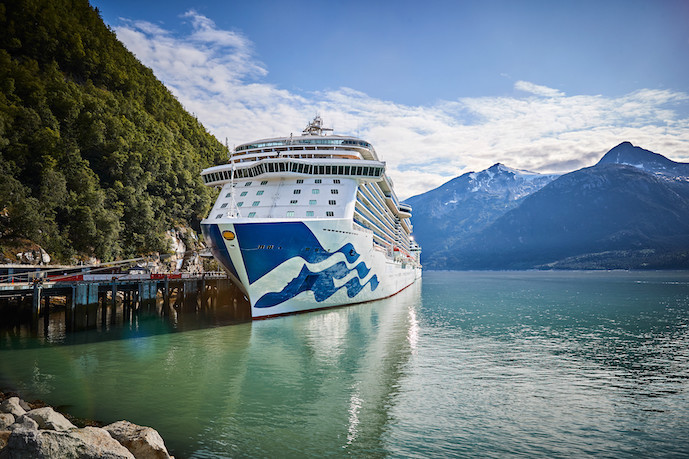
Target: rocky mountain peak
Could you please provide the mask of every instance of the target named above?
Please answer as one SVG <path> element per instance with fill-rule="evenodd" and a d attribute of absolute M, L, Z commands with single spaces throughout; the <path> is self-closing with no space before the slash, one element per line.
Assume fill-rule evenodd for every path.
<path fill-rule="evenodd" d="M 649 173 L 664 177 L 665 179 L 686 181 L 689 177 L 689 163 L 675 162 L 660 154 L 635 146 L 629 142 L 622 142 L 603 156 L 596 166 L 608 164 L 618 164 L 636 167 Z"/>
<path fill-rule="evenodd" d="M 634 145 L 626 140 L 613 148 L 602 157 L 598 164 L 621 164 L 634 166 L 638 168 L 654 170 L 657 169 L 666 169 L 677 164 L 679 164 L 661 155 Z"/>

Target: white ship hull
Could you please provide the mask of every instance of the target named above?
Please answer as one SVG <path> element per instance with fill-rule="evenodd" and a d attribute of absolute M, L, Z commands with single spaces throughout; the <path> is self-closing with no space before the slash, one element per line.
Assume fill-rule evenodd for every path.
<path fill-rule="evenodd" d="M 294 221 L 252 220 L 240 219 L 229 223 L 212 223 L 204 222 L 202 226 L 205 238 L 215 257 L 244 291 L 250 301 L 252 317 L 256 319 L 372 301 L 392 296 L 421 278 L 421 267 L 416 263 L 404 262 L 374 245 L 370 231 L 353 229 L 352 221 L 347 219 L 321 219 Z"/>
<path fill-rule="evenodd" d="M 406 288 L 421 276 L 420 248 L 411 235 L 411 207 L 399 201 L 393 189 L 392 180 L 385 174 L 386 164 L 379 159 L 371 144 L 355 137 L 338 135 L 328 136 L 319 116 L 306 126 L 302 135 L 258 140 L 237 146 L 231 154 L 229 163 L 205 169 L 201 174 L 206 185 L 220 189 L 216 203 L 202 224 L 206 243 L 231 277 L 243 290 L 250 302 L 253 319 L 366 302 L 386 298 Z"/>

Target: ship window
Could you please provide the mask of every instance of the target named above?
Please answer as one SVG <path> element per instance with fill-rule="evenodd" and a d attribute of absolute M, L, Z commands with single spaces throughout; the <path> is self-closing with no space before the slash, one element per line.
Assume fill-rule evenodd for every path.
<path fill-rule="evenodd" d="M 248 182 L 246 182 L 244 186 L 249 186 L 253 183 L 250 181 Z"/>
<path fill-rule="evenodd" d="M 350 166 L 345 166 L 345 170 L 344 175 L 351 175 L 350 172 Z"/>
<path fill-rule="evenodd" d="M 313 217 L 314 215 L 314 211 L 307 211 L 306 214 L 307 217 Z"/>
<path fill-rule="evenodd" d="M 274 164 L 272 163 L 268 163 L 267 166 L 268 172 L 274 172 Z"/>
<path fill-rule="evenodd" d="M 325 173 L 329 175 L 330 173 L 331 175 L 331 166 L 326 166 L 325 169 Z"/>
<path fill-rule="evenodd" d="M 260 203 L 260 201 L 253 201 L 252 204 L 252 206 L 258 206 Z"/>
<path fill-rule="evenodd" d="M 227 193 L 226 196 L 226 198 L 230 198 L 231 197 L 231 193 Z"/>
<path fill-rule="evenodd" d="M 312 189 L 312 194 L 319 194 L 319 189 Z"/>
<path fill-rule="evenodd" d="M 265 185 L 269 182 L 266 181 L 263 181 L 262 180 L 261 185 Z"/>
<path fill-rule="evenodd" d="M 256 214 L 256 212 L 251 212 L 248 214 L 248 218 L 254 218 Z"/>
<path fill-rule="evenodd" d="M 303 182 L 303 179 L 298 179 L 296 183 L 299 184 L 303 184 L 304 180 Z"/>
<path fill-rule="evenodd" d="M 336 205 L 336 200 L 329 200 L 329 205 Z"/>
<path fill-rule="evenodd" d="M 289 217 L 294 217 L 295 215 L 295 211 L 287 211 L 287 212 L 286 216 Z"/>
<path fill-rule="evenodd" d="M 310 200 L 309 203 L 309 205 L 315 205 L 317 204 L 317 200 L 313 199 L 315 200 Z"/>
<path fill-rule="evenodd" d="M 291 200 L 290 203 L 292 205 L 296 205 L 298 202 L 298 200 Z"/>
<path fill-rule="evenodd" d="M 293 194 L 300 194 L 301 192 L 301 190 L 299 189 L 295 189 L 294 191 L 293 189 Z"/>
<path fill-rule="evenodd" d="M 264 194 L 264 191 L 262 190 L 258 190 L 260 191 L 256 191 L 258 192 L 255 194 L 259 196 Z"/>
<path fill-rule="evenodd" d="M 265 247 L 265 245 L 258 245 L 258 249 L 264 249 Z"/>
<path fill-rule="evenodd" d="M 339 193 L 338 189 L 331 189 L 331 194 L 337 194 Z"/>
<path fill-rule="evenodd" d="M 223 214 L 219 214 L 215 217 L 219 219 L 223 217 Z"/>
<path fill-rule="evenodd" d="M 228 203 L 224 203 L 219 207 L 221 208 L 225 208 L 227 207 Z"/>
<path fill-rule="evenodd" d="M 322 175 L 325 173 L 325 166 L 318 166 L 318 171 L 319 171 L 318 173 Z"/>
<path fill-rule="evenodd" d="M 238 202 L 237 205 L 237 207 L 241 207 L 243 206 L 243 202 Z"/>
<path fill-rule="evenodd" d="M 332 211 L 327 211 L 326 214 L 326 216 L 331 217 L 335 216 L 334 215 L 334 212 Z"/>
<path fill-rule="evenodd" d="M 281 163 L 283 162 L 279 163 L 279 171 L 281 172 L 285 172 L 285 163 Z"/>
<path fill-rule="evenodd" d="M 317 184 L 321 184 L 322 183 L 322 179 L 315 179 L 315 183 Z"/>
<path fill-rule="evenodd" d="M 223 171 L 223 175 L 225 179 L 230 179 L 228 171 L 224 170 L 226 171 Z"/>
<path fill-rule="evenodd" d="M 333 182 L 335 184 L 340 184 L 340 179 L 334 179 Z M 342 166 L 339 167 L 342 168 Z M 342 173 L 342 171 L 339 172 Z"/>
<path fill-rule="evenodd" d="M 246 196 L 248 192 L 245 191 L 240 194 L 241 197 Z"/>

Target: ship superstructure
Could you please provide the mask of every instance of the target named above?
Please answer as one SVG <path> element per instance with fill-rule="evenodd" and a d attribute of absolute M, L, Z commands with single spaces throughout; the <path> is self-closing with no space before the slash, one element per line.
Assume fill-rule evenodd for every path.
<path fill-rule="evenodd" d="M 202 173 L 206 185 L 220 188 L 220 194 L 208 217 L 202 223 L 203 234 L 214 255 L 250 299 L 253 318 L 258 318 L 374 300 L 393 295 L 415 281 L 421 274 L 420 249 L 411 236 L 411 207 L 399 202 L 393 190 L 393 185 L 371 144 L 354 136 L 326 135 L 331 130 L 323 127 L 321 117 L 316 117 L 300 135 L 260 140 L 237 146 L 231 154 L 229 163 L 205 169 Z"/>

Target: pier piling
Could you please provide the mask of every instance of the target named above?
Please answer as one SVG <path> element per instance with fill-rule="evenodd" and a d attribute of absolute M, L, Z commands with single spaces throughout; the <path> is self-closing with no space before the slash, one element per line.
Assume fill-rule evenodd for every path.
<path fill-rule="evenodd" d="M 3 327 L 24 323 L 29 325 L 31 333 L 38 333 L 42 330 L 47 336 L 51 315 L 57 310 L 64 311 L 64 329 L 69 332 L 106 327 L 110 324 L 114 325 L 120 320 L 125 323 L 134 323 L 141 317 L 166 316 L 184 311 L 204 314 L 218 304 L 218 298 L 222 303 L 233 300 L 227 296 L 236 294 L 236 290 L 231 290 L 231 281 L 218 272 L 211 275 L 158 275 L 137 279 L 103 276 L 93 281 L 80 274 L 76 275 L 47 276 L 39 272 L 30 276 L 31 282 L 20 282 L 10 276 L 5 276 L 8 282 L 0 283 L 0 322 Z M 41 327 L 40 316 L 44 322 Z M 250 320 L 250 311 L 246 315 Z"/>

